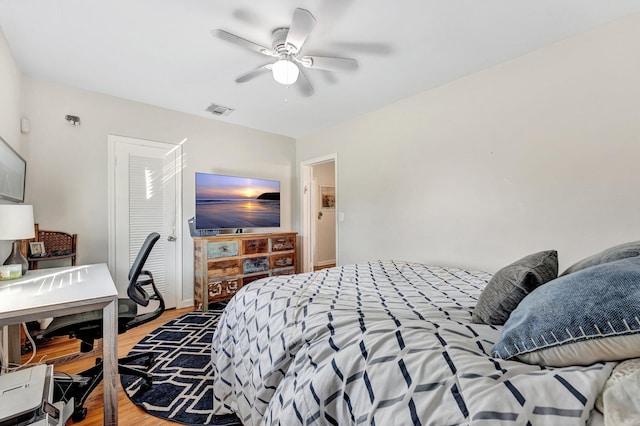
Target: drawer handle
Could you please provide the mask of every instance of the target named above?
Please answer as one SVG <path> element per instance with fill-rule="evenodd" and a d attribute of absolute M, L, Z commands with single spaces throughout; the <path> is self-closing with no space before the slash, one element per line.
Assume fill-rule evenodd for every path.
<path fill-rule="evenodd" d="M 236 280 L 232 280 L 234 281 L 229 281 L 227 287 L 227 292 L 229 293 L 233 293 L 237 291 L 238 289 L 238 281 Z"/>
<path fill-rule="evenodd" d="M 208 292 L 209 296 L 214 296 L 222 294 L 222 282 L 218 281 L 217 282 L 209 283 L 208 286 Z"/>

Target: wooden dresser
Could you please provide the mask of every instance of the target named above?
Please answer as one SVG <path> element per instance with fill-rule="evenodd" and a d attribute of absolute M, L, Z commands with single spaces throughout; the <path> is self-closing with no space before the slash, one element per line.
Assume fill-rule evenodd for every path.
<path fill-rule="evenodd" d="M 194 305 L 196 309 L 206 312 L 210 303 L 228 300 L 242 287 L 258 279 L 278 275 L 288 275 L 296 273 L 296 233 L 292 232 L 285 233 L 251 234 L 228 234 L 204 237 L 194 237 Z"/>

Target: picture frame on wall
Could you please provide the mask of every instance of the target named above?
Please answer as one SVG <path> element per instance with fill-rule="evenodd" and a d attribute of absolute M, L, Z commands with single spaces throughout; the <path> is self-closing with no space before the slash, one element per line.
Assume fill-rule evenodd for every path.
<path fill-rule="evenodd" d="M 335 186 L 320 186 L 321 203 L 323 209 L 335 209 Z"/>
<path fill-rule="evenodd" d="M 26 169 L 26 161 L 0 136 L 0 198 L 15 202 L 24 202 L 24 196 Z"/>

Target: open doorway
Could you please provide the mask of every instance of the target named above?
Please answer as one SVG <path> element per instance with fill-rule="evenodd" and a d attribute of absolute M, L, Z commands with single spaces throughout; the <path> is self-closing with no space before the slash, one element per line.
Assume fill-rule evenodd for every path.
<path fill-rule="evenodd" d="M 306 161 L 301 164 L 302 188 L 302 250 L 302 272 L 310 272 L 338 265 L 338 223 L 337 219 L 338 199 L 337 170 L 337 158 L 336 153 L 328 156 Z"/>

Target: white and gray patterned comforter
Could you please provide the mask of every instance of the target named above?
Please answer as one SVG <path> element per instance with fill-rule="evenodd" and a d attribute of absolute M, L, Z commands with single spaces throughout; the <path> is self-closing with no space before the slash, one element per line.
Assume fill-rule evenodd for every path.
<path fill-rule="evenodd" d="M 314 273 L 275 277 L 255 282 L 243 288 L 228 304 L 213 339 L 212 356 L 214 367 L 214 413 L 219 414 L 235 412 L 245 425 L 295 424 L 442 425 L 585 425 L 595 401 L 614 364 L 600 363 L 587 367 L 546 368 L 492 358 L 489 353 L 501 330 L 493 326 L 472 324 L 470 313 L 482 288 L 490 278 L 490 274 L 404 262 L 381 261 L 324 270 Z"/>

